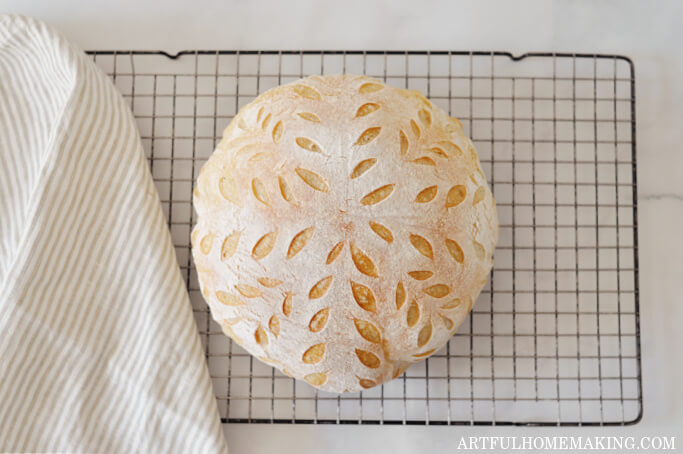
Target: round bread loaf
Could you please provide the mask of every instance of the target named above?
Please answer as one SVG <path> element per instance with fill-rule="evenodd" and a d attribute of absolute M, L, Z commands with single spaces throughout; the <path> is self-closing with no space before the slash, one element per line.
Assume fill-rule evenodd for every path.
<path fill-rule="evenodd" d="M 367 76 L 313 76 L 267 91 L 241 110 L 226 129 L 219 145 L 200 173 L 193 198 L 198 217 L 192 236 L 193 253 L 201 289 L 214 317 L 227 335 L 256 357 L 288 374 L 326 391 L 349 392 L 372 387 L 399 376 L 411 363 L 424 359 L 443 347 L 470 311 L 489 274 L 499 229 L 495 204 L 471 141 L 464 135 L 461 123 L 436 107 L 416 91 L 393 88 Z"/>

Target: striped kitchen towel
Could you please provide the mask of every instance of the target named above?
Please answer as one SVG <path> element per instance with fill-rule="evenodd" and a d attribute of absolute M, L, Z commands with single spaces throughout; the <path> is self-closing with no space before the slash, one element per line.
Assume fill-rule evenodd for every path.
<path fill-rule="evenodd" d="M 45 24 L 24 16 L 0 15 L 0 451 L 135 452 L 154 453 L 227 452 L 204 355 L 170 237 L 131 112 L 108 78 L 81 52 Z"/>

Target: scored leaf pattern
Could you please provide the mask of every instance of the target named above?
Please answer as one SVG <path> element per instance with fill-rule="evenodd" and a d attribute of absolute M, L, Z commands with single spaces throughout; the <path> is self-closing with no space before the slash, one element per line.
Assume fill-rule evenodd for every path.
<path fill-rule="evenodd" d="M 361 337 L 362 337 L 369 342 L 380 344 L 381 342 L 381 335 L 379 329 L 375 325 L 370 322 L 365 320 L 355 319 L 354 322 L 356 328 Z"/>
<path fill-rule="evenodd" d="M 357 304 L 364 310 L 370 312 L 376 312 L 376 300 L 374 294 L 370 288 L 362 284 L 352 281 L 350 281 L 353 297 Z"/>
<path fill-rule="evenodd" d="M 379 109 L 380 105 L 376 103 L 366 103 L 361 106 L 357 111 L 355 117 L 356 118 L 362 117 L 366 116 Z"/>
<path fill-rule="evenodd" d="M 304 137 L 297 137 L 296 140 L 297 145 L 302 148 L 309 151 L 317 153 L 321 153 L 322 151 L 320 147 L 312 140 L 308 138 Z"/>
<path fill-rule="evenodd" d="M 381 131 L 381 127 L 372 127 L 364 131 L 358 138 L 354 144 L 358 146 L 363 146 L 368 144 L 377 138 Z"/>
<path fill-rule="evenodd" d="M 333 276 L 327 276 L 314 284 L 311 288 L 309 292 L 309 299 L 318 299 L 323 297 L 327 292 L 332 284 L 333 280 Z"/>
<path fill-rule="evenodd" d="M 359 177 L 365 173 L 376 164 L 377 160 L 376 158 L 370 158 L 362 161 L 357 164 L 351 174 L 349 179 L 354 179 Z"/>
<path fill-rule="evenodd" d="M 316 123 L 320 123 L 321 121 L 319 117 L 313 113 L 311 112 L 300 112 L 296 114 L 301 118 L 307 121 Z"/>
<path fill-rule="evenodd" d="M 258 260 L 263 258 L 267 256 L 272 250 L 274 248 L 277 237 L 277 232 L 270 232 L 261 237 L 254 246 L 252 250 L 252 255 L 254 259 Z"/>
<path fill-rule="evenodd" d="M 329 192 L 329 187 L 327 181 L 322 177 L 318 174 L 310 170 L 302 168 L 295 169 L 298 176 L 307 184 L 314 189 L 323 192 Z"/>
<path fill-rule="evenodd" d="M 275 298 L 276 305 L 266 319 L 221 324 L 234 339 L 238 330 L 252 322 L 251 339 L 260 347 L 259 357 L 272 364 L 286 365 L 286 360 L 271 357 L 270 349 L 279 342 L 286 342 L 289 326 L 304 316 L 311 343 L 298 354 L 308 373 L 297 376 L 314 386 L 322 386 L 330 382 L 335 365 L 326 363 L 330 354 L 326 334 L 343 326 L 352 325 L 358 347 L 349 352 L 366 372 L 356 374 L 357 386 L 366 390 L 385 380 L 371 372 L 387 363 L 393 376 L 400 374 L 411 363 L 387 358 L 387 343 L 382 333 L 386 327 L 376 317 L 387 311 L 394 312 L 405 328 L 415 350 L 406 353 L 408 361 L 422 359 L 435 351 L 436 333 L 453 331 L 473 302 L 467 293 L 463 304 L 456 287 L 442 280 L 440 257 L 445 255 L 453 270 L 461 270 L 473 257 L 483 261 L 491 254 L 478 240 L 450 231 L 451 238 L 435 235 L 433 229 L 420 230 L 420 222 L 431 222 L 436 209 L 442 217 L 477 208 L 479 204 L 489 206 L 491 200 L 472 145 L 462 148 L 452 140 L 433 140 L 432 129 L 443 121 L 425 98 L 411 94 L 418 106 L 411 117 L 394 129 L 386 123 L 372 123 L 390 111 L 377 96 L 387 87 L 377 81 L 356 84 L 358 94 L 366 98 L 346 114 L 354 130 L 348 144 L 355 161 L 346 173 L 347 183 L 339 183 L 336 174 L 317 162 L 334 154 L 339 144 L 327 143 L 314 130 L 329 117 L 318 112 L 316 106 L 327 101 L 323 77 L 301 81 L 287 87 L 289 95 L 301 99 L 303 110 L 295 112 L 279 112 L 266 105 L 260 106 L 255 117 L 240 113 L 236 119 L 242 134 L 249 131 L 263 131 L 264 145 L 237 140 L 235 156 L 250 166 L 231 172 L 223 172 L 213 183 L 224 204 L 236 213 L 248 204 L 265 213 L 288 207 L 292 210 L 325 203 L 326 197 L 357 185 L 369 191 L 348 200 L 348 204 L 366 208 L 370 218 L 331 239 L 327 231 L 316 232 L 316 219 L 302 217 L 297 232 L 274 230 L 262 232 L 256 241 L 246 239 L 244 226 L 231 232 L 210 233 L 205 230 L 198 243 L 198 250 L 207 257 L 217 253 L 224 266 L 239 269 L 238 260 L 251 257 L 255 263 L 269 264 L 271 259 L 290 260 L 298 265 L 317 259 L 310 251 L 319 251 L 319 243 L 325 241 L 326 254 L 318 258 L 321 269 L 329 272 L 300 278 L 308 282 L 307 290 L 291 292 L 291 277 L 264 264 L 258 274 L 227 289 L 213 289 L 216 300 L 227 308 L 245 308 Z M 378 244 L 390 251 L 396 247 L 407 248 L 414 257 L 415 268 L 402 271 L 401 280 L 393 280 L 390 301 L 382 301 L 386 290 L 382 281 L 387 259 L 376 252 Z M 407 181 L 382 181 L 385 153 L 396 153 L 390 158 L 411 168 L 411 178 L 419 178 L 423 185 L 412 193 L 406 193 Z M 462 182 L 434 178 L 432 185 L 424 176 L 437 175 L 446 164 L 460 160 L 473 163 L 474 169 Z M 402 203 L 415 203 L 415 232 L 407 232 L 400 219 L 383 215 Z M 276 173 L 269 181 L 267 172 L 250 175 L 246 188 L 238 183 L 258 165 L 277 162 Z M 356 305 L 350 317 L 346 308 L 334 309 L 342 302 L 329 299 L 331 295 L 345 294 Z M 305 157 L 298 166 L 288 166 L 285 148 Z M 375 145 L 381 135 L 384 144 L 393 136 L 394 150 L 380 150 Z M 349 285 L 334 281 L 340 270 L 350 273 Z M 451 119 L 444 129 L 461 133 L 462 125 Z M 375 240 L 356 235 L 365 229 Z M 367 188 L 367 181 L 378 183 L 373 189 Z M 241 334 L 242 340 L 248 344 L 250 336 Z M 309 128 L 301 135 L 300 125 Z"/>
<path fill-rule="evenodd" d="M 295 235 L 290 244 L 288 249 L 286 258 L 290 259 L 300 252 L 306 245 L 312 237 L 315 231 L 315 227 L 310 227 L 301 231 Z"/>
<path fill-rule="evenodd" d="M 319 332 L 324 329 L 327 323 L 329 317 L 330 309 L 328 308 L 324 308 L 313 315 L 309 323 L 309 327 L 310 331 L 315 333 Z"/>
<path fill-rule="evenodd" d="M 388 184 L 378 188 L 364 196 L 359 202 L 363 205 L 374 205 L 381 202 L 390 196 L 394 189 L 395 184 Z"/>

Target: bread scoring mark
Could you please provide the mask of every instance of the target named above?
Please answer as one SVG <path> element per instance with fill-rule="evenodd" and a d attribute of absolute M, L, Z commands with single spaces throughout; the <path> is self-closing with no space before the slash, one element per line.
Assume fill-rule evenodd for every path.
<path fill-rule="evenodd" d="M 248 162 L 251 163 L 257 162 L 273 156 L 274 154 L 271 152 L 260 152 L 255 154 L 248 159 Z"/>
<path fill-rule="evenodd" d="M 381 361 L 378 356 L 371 352 L 360 349 L 355 349 L 355 353 L 361 363 L 368 368 L 375 369 L 380 367 Z"/>
<path fill-rule="evenodd" d="M 326 294 L 329 289 L 331 285 L 334 277 L 330 275 L 322 279 L 312 286 L 309 292 L 309 299 L 317 299 L 322 298 Z"/>
<path fill-rule="evenodd" d="M 262 181 L 258 178 L 254 178 L 252 181 L 252 191 L 256 199 L 265 205 L 270 206 L 270 198 L 268 193 Z"/>
<path fill-rule="evenodd" d="M 361 176 L 369 170 L 376 164 L 377 160 L 376 158 L 370 158 L 362 161 L 357 164 L 354 168 L 350 176 L 350 179 L 354 179 Z"/>
<path fill-rule="evenodd" d="M 324 373 L 312 373 L 304 376 L 304 380 L 308 383 L 313 386 L 320 386 L 324 384 L 327 380 L 327 375 Z"/>
<path fill-rule="evenodd" d="M 414 135 L 415 135 L 417 139 L 419 139 L 421 135 L 421 132 L 419 127 L 415 121 L 411 119 L 410 122 L 411 127 L 413 134 Z"/>
<path fill-rule="evenodd" d="M 272 117 L 272 114 L 269 113 L 264 119 L 261 125 L 262 130 L 266 130 L 269 123 Z"/>
<path fill-rule="evenodd" d="M 354 299 L 359 306 L 366 311 L 374 313 L 376 312 L 376 299 L 372 290 L 368 287 L 362 284 L 352 281 L 350 281 L 352 292 Z"/>
<path fill-rule="evenodd" d="M 267 346 L 269 342 L 267 334 L 263 327 L 259 325 L 255 331 L 254 334 L 254 338 L 257 344 L 259 344 L 263 349 Z"/>
<path fill-rule="evenodd" d="M 294 170 L 300 178 L 307 184 L 314 189 L 323 192 L 328 192 L 329 188 L 328 184 L 325 179 L 316 173 L 310 170 L 303 168 L 299 167 Z"/>
<path fill-rule="evenodd" d="M 476 255 L 480 260 L 484 260 L 486 255 L 486 253 L 485 249 L 481 244 L 476 241 L 473 241 L 473 247 Z"/>
<path fill-rule="evenodd" d="M 290 203 L 293 203 L 294 199 L 292 192 L 284 177 L 280 176 L 278 176 L 278 183 L 281 195 L 284 200 Z"/>
<path fill-rule="evenodd" d="M 278 286 L 282 284 L 282 281 L 277 279 L 266 277 L 259 277 L 261 278 L 257 278 L 257 282 L 261 285 L 267 288 L 273 288 Z"/>
<path fill-rule="evenodd" d="M 418 117 L 423 125 L 426 128 L 431 126 L 432 122 L 432 116 L 430 112 L 428 110 L 424 109 L 420 109 L 418 112 Z"/>
<path fill-rule="evenodd" d="M 418 334 L 417 341 L 417 346 L 422 347 L 429 342 L 432 336 L 432 324 L 429 320 L 420 330 Z"/>
<path fill-rule="evenodd" d="M 404 156 L 407 152 L 409 147 L 409 142 L 408 138 L 402 129 L 399 131 L 400 147 L 400 154 Z"/>
<path fill-rule="evenodd" d="M 430 157 L 426 156 L 422 156 L 422 157 L 417 158 L 412 161 L 414 164 L 421 165 L 436 166 L 436 164 L 434 160 Z"/>
<path fill-rule="evenodd" d="M 477 190 L 475 192 L 473 199 L 473 206 L 482 201 L 485 197 L 486 192 L 484 186 L 479 186 Z"/>
<path fill-rule="evenodd" d="M 326 350 L 326 346 L 324 342 L 310 347 L 303 353 L 302 358 L 302 362 L 306 364 L 316 364 L 322 361 Z"/>
<path fill-rule="evenodd" d="M 441 309 L 448 310 L 454 309 L 460 306 L 461 304 L 461 299 L 457 298 L 454 299 L 450 301 L 449 301 L 441 306 Z"/>
<path fill-rule="evenodd" d="M 449 157 L 445 151 L 439 147 L 433 147 L 429 149 L 429 152 L 433 154 L 438 157 L 448 159 Z"/>
<path fill-rule="evenodd" d="M 272 366 L 281 368 L 283 364 L 278 361 L 268 357 L 264 356 L 257 356 L 257 358 L 263 362 Z"/>
<path fill-rule="evenodd" d="M 326 325 L 328 321 L 330 309 L 328 308 L 324 308 L 314 314 L 311 319 L 309 323 L 309 330 L 315 333 L 320 332 Z"/>
<path fill-rule="evenodd" d="M 257 123 L 261 121 L 262 116 L 264 109 L 263 105 L 262 107 L 259 108 L 257 115 L 257 120 L 256 118 Z"/>
<path fill-rule="evenodd" d="M 209 233 L 202 238 L 200 242 L 200 248 L 201 252 L 205 255 L 209 254 L 212 248 L 214 237 L 213 233 Z"/>
<path fill-rule="evenodd" d="M 430 355 L 436 351 L 436 349 L 431 349 L 424 352 L 416 354 L 413 355 L 414 358 L 422 358 L 426 357 Z"/>
<path fill-rule="evenodd" d="M 280 325 L 279 320 L 276 315 L 273 315 L 269 320 L 268 327 L 269 325 L 269 329 L 273 335 L 277 338 L 279 335 L 280 329 Z"/>
<path fill-rule="evenodd" d="M 396 309 L 400 310 L 406 300 L 406 293 L 405 288 L 402 282 L 400 280 L 397 285 L 395 293 L 395 297 Z"/>
<path fill-rule="evenodd" d="M 424 108 L 432 110 L 432 105 L 430 101 L 426 98 L 423 95 L 420 91 L 416 90 L 409 90 L 409 92 L 415 99 Z"/>
<path fill-rule="evenodd" d="M 360 336 L 369 342 L 379 344 L 381 344 L 381 335 L 379 329 L 375 325 L 368 321 L 359 319 L 354 319 L 354 324 Z"/>
<path fill-rule="evenodd" d="M 358 146 L 362 146 L 366 145 L 371 142 L 377 138 L 381 131 L 381 127 L 372 127 L 367 129 L 359 136 L 354 145 Z"/>
<path fill-rule="evenodd" d="M 441 314 L 439 314 L 440 318 L 444 324 L 446 328 L 446 329 L 450 331 L 453 327 L 454 325 L 453 321 L 449 318 Z"/>
<path fill-rule="evenodd" d="M 433 249 L 431 243 L 423 237 L 419 235 L 411 233 L 409 236 L 410 242 L 415 249 L 421 254 L 428 258 L 433 259 Z"/>
<path fill-rule="evenodd" d="M 383 89 L 383 85 L 382 85 L 375 83 L 364 83 L 359 89 L 359 93 L 363 94 L 367 94 L 376 92 Z"/>
<path fill-rule="evenodd" d="M 464 254 L 462 249 L 458 243 L 454 240 L 447 238 L 445 241 L 446 246 L 449 253 L 457 263 L 464 263 Z"/>
<path fill-rule="evenodd" d="M 290 259 L 300 252 L 304 248 L 308 242 L 312 237 L 316 228 L 310 227 L 301 231 L 294 236 L 290 243 L 287 253 L 286 258 Z"/>
<path fill-rule="evenodd" d="M 330 264 L 334 262 L 341 252 L 343 248 L 344 244 L 344 241 L 340 241 L 331 249 L 327 257 L 326 264 Z"/>
<path fill-rule="evenodd" d="M 432 277 L 434 273 L 432 271 L 426 270 L 417 270 L 415 271 L 410 271 L 409 270 L 408 275 L 412 278 L 419 281 L 426 280 Z"/>
<path fill-rule="evenodd" d="M 221 260 L 225 261 L 226 260 L 234 255 L 238 247 L 240 238 L 242 232 L 236 231 L 227 236 L 223 242 L 221 249 Z"/>
<path fill-rule="evenodd" d="M 311 112 L 300 112 L 296 114 L 301 118 L 307 121 L 311 122 L 320 123 L 320 120 L 318 116 Z"/>
<path fill-rule="evenodd" d="M 418 321 L 420 317 L 420 310 L 419 306 L 415 300 L 414 300 L 409 304 L 406 316 L 407 327 L 413 327 Z"/>
<path fill-rule="evenodd" d="M 439 146 L 445 150 L 450 155 L 454 157 L 459 157 L 463 156 L 463 153 L 460 147 L 454 143 L 449 141 L 442 141 L 438 142 Z"/>
<path fill-rule="evenodd" d="M 392 373 L 392 378 L 395 379 L 397 378 L 405 372 L 410 365 L 411 363 L 400 362 L 404 364 L 402 364 L 397 366 L 396 367 L 393 374 Z"/>
<path fill-rule="evenodd" d="M 416 203 L 427 203 L 432 201 L 436 197 L 438 190 L 438 186 L 434 185 L 426 188 L 419 192 L 416 197 L 415 200 Z"/>
<path fill-rule="evenodd" d="M 451 289 L 448 285 L 444 284 L 437 284 L 426 288 L 424 290 L 425 293 L 435 298 L 442 298 L 451 293 Z"/>
<path fill-rule="evenodd" d="M 369 224 L 371 228 L 377 235 L 388 243 L 392 243 L 394 239 L 391 231 L 383 225 L 369 220 Z"/>
<path fill-rule="evenodd" d="M 376 267 L 374 263 L 361 249 L 357 248 L 353 242 L 351 242 L 350 245 L 352 260 L 357 269 L 362 273 L 371 277 L 378 278 L 378 272 Z"/>
<path fill-rule="evenodd" d="M 219 191 L 222 196 L 227 200 L 235 204 L 239 205 L 241 201 L 238 188 L 236 183 L 234 179 L 230 176 L 224 176 L 219 179 Z"/>
<path fill-rule="evenodd" d="M 463 202 L 466 197 L 467 193 L 466 187 L 463 185 L 455 185 L 449 189 L 446 199 L 446 208 L 454 207 L 458 205 Z"/>
<path fill-rule="evenodd" d="M 469 313 L 471 310 L 473 306 L 473 302 L 474 302 L 472 298 L 470 296 L 469 301 L 468 308 L 467 312 Z"/>
<path fill-rule="evenodd" d="M 301 84 L 292 86 L 293 91 L 302 97 L 313 100 L 322 100 L 319 92 L 311 87 Z"/>
<path fill-rule="evenodd" d="M 221 326 L 224 332 L 227 335 L 239 344 L 242 345 L 242 340 L 234 331 L 232 327 L 233 326 L 242 321 L 242 319 L 238 317 L 239 318 L 225 319 L 221 320 Z"/>
<path fill-rule="evenodd" d="M 261 237 L 256 243 L 252 250 L 252 257 L 257 260 L 261 259 L 267 256 L 272 250 L 274 248 L 277 237 L 277 231 L 273 231 L 266 234 Z"/>
<path fill-rule="evenodd" d="M 354 118 L 358 118 L 366 116 L 374 112 L 380 108 L 380 105 L 375 103 L 366 103 L 359 107 L 354 117 Z"/>
<path fill-rule="evenodd" d="M 289 292 L 287 292 L 283 301 L 282 308 L 283 314 L 287 317 L 289 317 L 292 311 L 293 301 L 293 294 Z"/>
<path fill-rule="evenodd" d="M 254 298 L 262 296 L 263 292 L 259 289 L 255 287 L 245 284 L 236 284 L 235 289 L 243 296 L 247 298 Z"/>
<path fill-rule="evenodd" d="M 247 155 L 251 154 L 256 153 L 260 150 L 262 150 L 262 145 L 257 143 L 252 143 L 242 147 L 235 153 L 235 157 L 239 157 L 241 158 Z"/>
<path fill-rule="evenodd" d="M 228 306 L 239 306 L 245 304 L 240 298 L 235 295 L 222 291 L 216 291 L 215 293 L 216 297 L 221 304 Z"/>
<path fill-rule="evenodd" d="M 320 147 L 316 143 L 310 139 L 305 137 L 297 137 L 295 140 L 298 146 L 306 150 L 317 153 L 321 153 L 322 151 Z"/>
<path fill-rule="evenodd" d="M 376 386 L 376 382 L 373 381 L 373 380 L 361 378 L 359 380 L 359 384 L 362 388 L 367 389 L 371 388 L 375 386 Z"/>
<path fill-rule="evenodd" d="M 378 188 L 364 196 L 360 201 L 362 205 L 373 205 L 383 201 L 391 195 L 394 189 L 395 184 L 388 184 Z"/>
<path fill-rule="evenodd" d="M 273 129 L 272 134 L 272 138 L 274 143 L 277 144 L 279 141 L 282 135 L 283 129 L 282 121 L 281 120 L 276 123 L 276 124 Z"/>

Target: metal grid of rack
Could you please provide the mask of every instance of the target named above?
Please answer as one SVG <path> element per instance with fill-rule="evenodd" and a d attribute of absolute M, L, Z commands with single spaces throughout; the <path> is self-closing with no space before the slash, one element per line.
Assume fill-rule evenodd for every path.
<path fill-rule="evenodd" d="M 502 52 L 288 51 L 185 51 L 175 55 L 152 51 L 92 51 L 90 56 L 113 80 L 133 110 L 172 235 L 179 264 L 187 284 L 223 421 L 272 423 L 542 425 L 622 425 L 637 422 L 642 413 L 639 325 L 634 73 L 631 61 L 622 56 L 571 54 L 526 54 L 518 57 Z M 435 104 L 460 119 L 474 142 L 496 198 L 501 225 L 494 269 L 470 316 L 445 347 L 392 382 L 361 393 L 338 395 L 318 391 L 259 362 L 223 335 L 211 318 L 199 291 L 189 248 L 190 233 L 194 218 L 191 200 L 194 179 L 236 111 L 266 89 L 312 74 L 348 73 L 372 75 L 396 86 L 419 89 Z"/>

